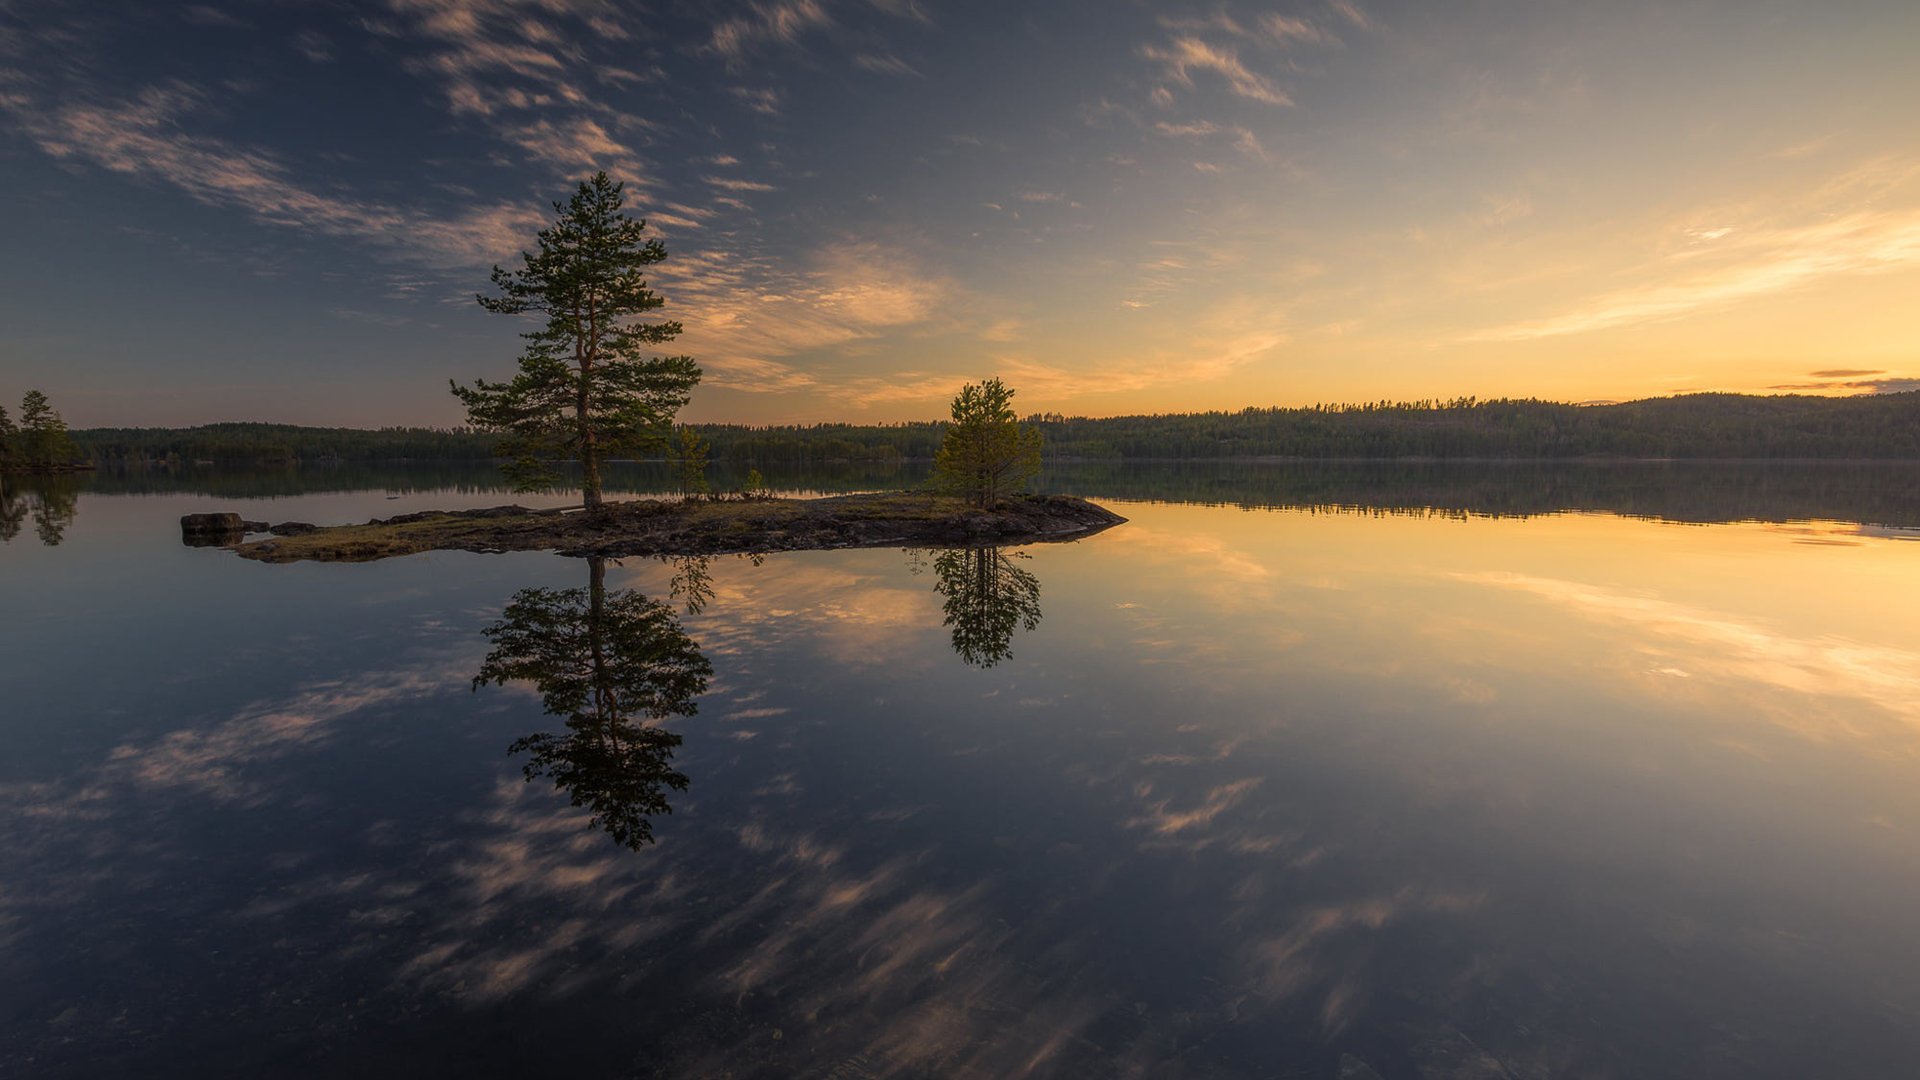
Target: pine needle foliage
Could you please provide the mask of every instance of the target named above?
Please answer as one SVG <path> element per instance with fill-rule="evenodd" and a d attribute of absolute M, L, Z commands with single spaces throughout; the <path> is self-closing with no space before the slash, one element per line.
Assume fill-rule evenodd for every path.
<path fill-rule="evenodd" d="M 1018 423 L 1011 402 L 1015 392 L 996 377 L 964 386 L 951 403 L 951 420 L 935 458 L 934 483 L 938 489 L 964 498 L 978 506 L 990 507 L 1006 496 L 1022 490 L 1040 471 L 1042 439 L 1038 428 Z"/>
<path fill-rule="evenodd" d="M 602 506 L 600 464 L 609 457 L 628 456 L 666 444 L 676 412 L 685 404 L 702 373 L 691 356 L 649 356 L 651 348 L 669 342 L 682 332 L 679 322 L 638 319 L 665 304 L 646 284 L 646 269 L 668 257 L 663 243 L 643 236 L 646 223 L 623 213 L 623 185 L 601 172 L 581 183 L 568 202 L 553 204 L 559 218 L 536 236 L 537 251 L 523 253 L 519 269 L 494 268 L 491 279 L 499 295 L 476 297 L 486 311 L 509 315 L 536 314 L 546 319 L 543 327 L 525 334 L 518 375 L 504 384 L 476 380 L 472 387 L 453 386 L 473 426 L 504 435 L 505 474 L 521 491 L 551 485 L 559 478 L 553 462 L 569 458 L 580 462 L 582 499 L 589 510 Z"/>

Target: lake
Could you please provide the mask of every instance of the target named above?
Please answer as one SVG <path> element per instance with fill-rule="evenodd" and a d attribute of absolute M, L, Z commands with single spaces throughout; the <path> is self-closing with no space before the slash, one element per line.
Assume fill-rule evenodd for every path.
<path fill-rule="evenodd" d="M 0 770 L 0 1076 L 577 1076 L 1874 1077 L 1920 1074 L 1920 543 L 1920 467 L 1185 464 L 1059 467 L 1045 486 L 1092 497 L 1131 520 L 1081 542 L 981 551 L 852 550 L 606 564 L 543 554 L 432 553 L 368 564 L 265 565 L 180 543 L 181 513 L 233 509 L 252 519 L 334 522 L 516 501 L 480 466 L 129 475 L 11 488 L 0 508 L 4 755 Z M 841 491 L 915 483 L 918 471 L 824 467 L 768 476 L 782 490 Z M 665 472 L 629 465 L 612 477 L 623 491 L 658 489 Z"/>

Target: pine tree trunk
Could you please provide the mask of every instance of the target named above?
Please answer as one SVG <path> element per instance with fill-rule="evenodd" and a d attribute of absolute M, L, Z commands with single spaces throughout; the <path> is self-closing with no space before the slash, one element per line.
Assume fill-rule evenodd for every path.
<path fill-rule="evenodd" d="M 599 510 L 603 504 L 599 466 L 599 455 L 595 433 L 589 419 L 589 386 L 591 375 L 591 366 L 583 362 L 576 404 L 576 412 L 580 435 L 580 458 L 583 470 L 582 483 L 583 506 L 590 512 Z"/>

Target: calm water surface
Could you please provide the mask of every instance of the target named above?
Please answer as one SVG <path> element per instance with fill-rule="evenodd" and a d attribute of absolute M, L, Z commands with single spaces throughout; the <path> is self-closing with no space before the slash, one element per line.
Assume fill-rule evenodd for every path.
<path fill-rule="evenodd" d="M 1080 543 L 980 552 L 837 551 L 679 562 L 435 553 L 365 565 L 261 565 L 179 543 L 177 516 L 205 509 L 322 522 L 506 500 L 474 478 L 132 482 L 105 477 L 66 493 L 13 492 L 19 528 L 0 549 L 0 971 L 0 1074 L 30 1076 L 557 1074 L 592 1076 L 1883 1077 L 1920 1074 L 1920 554 L 1911 472 L 1551 473 L 1286 468 L 1057 474 L 1132 520 Z M 857 476 L 789 480 L 819 490 L 873 483 Z"/>

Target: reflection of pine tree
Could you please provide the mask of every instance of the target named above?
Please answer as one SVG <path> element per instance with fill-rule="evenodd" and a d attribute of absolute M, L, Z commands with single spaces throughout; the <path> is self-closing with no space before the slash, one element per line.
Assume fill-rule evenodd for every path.
<path fill-rule="evenodd" d="M 652 841 L 651 816 L 671 812 L 663 789 L 686 790 L 689 778 L 671 768 L 672 751 L 681 743 L 681 736 L 650 723 L 693 714 L 713 672 L 711 666 L 668 607 L 633 590 L 606 591 L 604 559 L 591 558 L 588 589 L 526 589 L 516 593 L 499 622 L 483 631 L 493 646 L 473 680 L 475 686 L 521 680 L 533 682 L 548 713 L 565 717 L 565 732 L 539 732 L 514 741 L 509 752 L 530 754 L 523 770 L 527 780 L 546 775 L 617 841 L 636 849 Z"/>
<path fill-rule="evenodd" d="M 29 511 L 28 501 L 16 490 L 0 480 L 0 542 L 9 542 L 19 535 Z"/>
<path fill-rule="evenodd" d="M 36 533 L 43 544 L 54 547 L 63 541 L 65 532 L 77 515 L 77 487 L 69 481 L 44 477 L 16 485 L 10 481 L 0 482 L 0 543 L 17 538 L 29 516 L 33 522 Z"/>
<path fill-rule="evenodd" d="M 1039 582 L 1032 573 L 1015 565 L 1013 559 L 1026 559 L 1024 553 L 1003 554 L 999 548 L 981 548 L 941 550 L 933 561 L 938 580 L 935 588 L 944 598 L 945 625 L 950 628 L 953 648 L 967 663 L 987 668 L 1011 656 L 1011 641 L 1016 629 L 1033 630 L 1040 622 Z"/>

